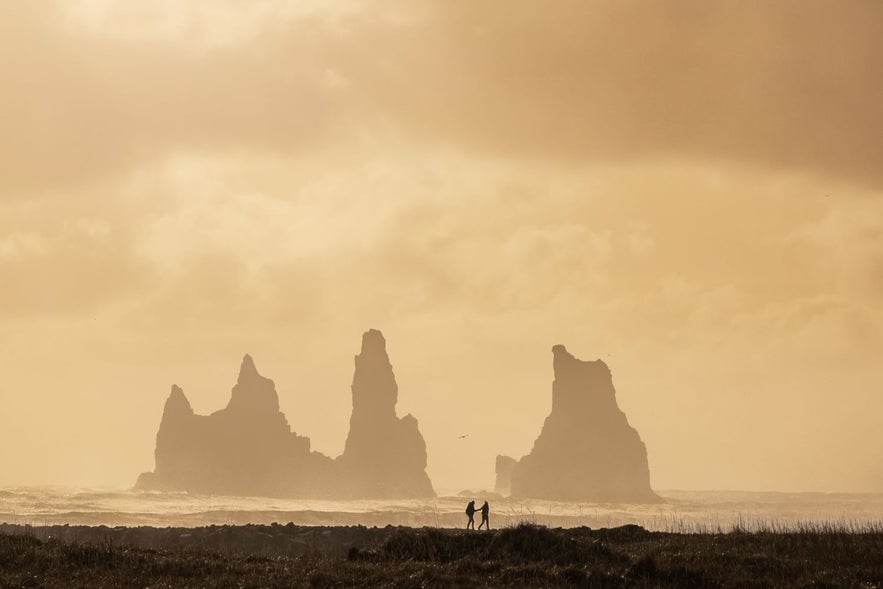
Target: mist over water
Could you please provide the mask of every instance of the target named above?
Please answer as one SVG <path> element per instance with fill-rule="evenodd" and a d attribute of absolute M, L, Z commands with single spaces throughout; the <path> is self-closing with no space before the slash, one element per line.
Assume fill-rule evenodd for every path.
<path fill-rule="evenodd" d="M 55 524 L 125 526 L 145 525 L 162 527 L 286 523 L 301 525 L 430 526 L 463 527 L 465 523 L 464 506 L 471 497 L 450 496 L 416 500 L 362 500 L 346 501 L 300 500 L 56 487 L 29 487 L 0 490 L 0 523 L 51 525 Z M 636 504 L 582 503 L 490 498 L 492 527 L 499 527 L 526 522 L 558 527 L 588 526 L 594 528 L 636 524 L 658 531 L 727 531 L 738 525 L 750 529 L 769 525 L 793 527 L 801 523 L 830 522 L 841 524 L 879 522 L 883 513 L 883 494 L 792 493 L 726 491 L 660 491 L 664 503 L 644 505 Z"/>

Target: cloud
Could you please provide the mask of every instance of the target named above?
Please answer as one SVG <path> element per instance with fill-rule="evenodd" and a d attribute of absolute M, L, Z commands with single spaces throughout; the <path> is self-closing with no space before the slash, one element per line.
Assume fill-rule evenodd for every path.
<path fill-rule="evenodd" d="M 719 3 L 671 2 L 649 6 L 635 2 L 563 2 L 551 7 L 486 0 L 467 4 L 440 4 L 437 35 L 424 45 L 436 49 L 417 54 L 420 84 L 405 76 L 388 92 L 411 98 L 396 102 L 434 137 L 449 135 L 489 149 L 542 156 L 622 158 L 668 155 L 742 161 L 773 168 L 813 170 L 880 185 L 883 82 L 875 72 L 883 54 L 883 7 L 870 1 L 841 6 L 823 2 Z"/>
<path fill-rule="evenodd" d="M 20 320 L 43 315 L 65 315 L 76 316 L 93 313 L 124 298 L 136 296 L 156 278 L 152 267 L 137 256 L 135 246 L 138 235 L 132 229 L 133 219 L 119 217 L 119 210 L 108 210 L 88 199 L 77 199 L 72 195 L 69 201 L 53 207 L 44 202 L 30 203 L 11 202 L 0 206 L 0 271 L 4 278 L 4 287 L 0 293 L 0 318 L 7 320 Z"/>
<path fill-rule="evenodd" d="M 130 3 L 97 4 L 88 18 L 71 19 L 57 4 L 8 5 L 3 14 L 5 46 L 0 71 L 16 83 L 3 85 L 4 125 L 0 148 L 5 195 L 11 195 L 118 173 L 182 149 L 217 154 L 257 150 L 288 154 L 344 146 L 353 149 L 376 149 L 392 137 L 427 146 L 446 143 L 467 152 L 547 159 L 621 161 L 651 157 L 684 157 L 805 171 L 880 186 L 883 85 L 876 71 L 883 55 L 881 5 L 866 0 L 843 6 L 822 2 L 722 3 L 701 6 L 683 1 L 654 5 L 566 1 L 551 8 L 483 0 L 463 5 L 428 1 L 404 5 L 385 3 L 375 10 L 354 2 L 343 9 L 290 11 L 268 1 L 241 19 L 238 6 L 223 4 L 160 4 L 146 9 L 162 34 L 138 34 Z"/>
<path fill-rule="evenodd" d="M 23 197 L 47 190 L 92 183 L 108 177 L 124 178 L 145 163 L 161 161 L 179 151 L 204 151 L 221 154 L 231 151 L 268 150 L 294 151 L 320 146 L 355 123 L 341 103 L 341 85 L 328 83 L 329 69 L 315 47 L 327 32 L 326 22 L 319 19 L 296 20 L 287 31 L 284 49 L 277 38 L 262 44 L 223 46 L 199 51 L 173 39 L 125 39 L 101 35 L 86 28 L 63 27 L 51 2 L 37 7 L 5 7 L 3 30 L 8 41 L 0 59 L 0 70 L 5 78 L 16 82 L 1 89 L 5 123 L 0 140 L 1 193 L 6 198 Z"/>

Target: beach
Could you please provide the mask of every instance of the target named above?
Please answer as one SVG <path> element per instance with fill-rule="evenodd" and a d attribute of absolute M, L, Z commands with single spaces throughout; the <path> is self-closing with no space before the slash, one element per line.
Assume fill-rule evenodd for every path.
<path fill-rule="evenodd" d="M 0 586 L 7 587 L 277 587 L 837 587 L 880 587 L 883 583 L 883 530 L 879 526 L 845 529 L 818 526 L 789 531 L 706 533 L 656 533 L 634 525 L 608 529 L 556 528 L 525 524 L 485 532 L 434 528 L 270 525 L 218 526 L 179 528 L 80 526 L 19 526 L 6 524 L 0 528 Z"/>
<path fill-rule="evenodd" d="M 32 487 L 3 489 L 0 498 L 0 587 L 471 587 L 883 587 L 883 495 L 855 494 L 666 491 L 662 503 L 645 505 L 569 503 L 490 497 L 492 531 L 466 531 L 464 508 L 467 500 L 491 495 L 480 490 L 426 500 L 390 501 L 337 501 L 135 492 L 127 490 Z"/>

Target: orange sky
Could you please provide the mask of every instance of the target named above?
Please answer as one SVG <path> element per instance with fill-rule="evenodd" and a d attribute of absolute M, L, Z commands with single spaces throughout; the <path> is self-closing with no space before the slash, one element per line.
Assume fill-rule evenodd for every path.
<path fill-rule="evenodd" d="M 561 342 L 580 359 L 603 358 L 612 368 L 620 405 L 647 444 L 654 488 L 883 491 L 883 5 L 875 0 L 746 2 L 555 2 L 554 6 L 497 1 L 290 2 L 178 1 L 85 0 L 0 3 L 0 355 L 0 485 L 41 484 L 127 485 L 151 467 L 156 428 L 172 382 L 181 386 L 199 413 L 225 406 L 243 353 L 251 353 L 261 373 L 275 380 L 288 421 L 320 451 L 337 456 L 346 436 L 354 355 L 367 328 L 383 330 L 400 388 L 399 414 L 414 413 L 428 443 L 430 476 L 440 490 L 492 485 L 495 454 L 526 454 L 551 405 L 551 346 Z"/>

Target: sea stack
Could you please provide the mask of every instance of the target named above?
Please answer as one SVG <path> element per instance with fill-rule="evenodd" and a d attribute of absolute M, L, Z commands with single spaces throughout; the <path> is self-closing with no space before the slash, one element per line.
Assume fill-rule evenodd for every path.
<path fill-rule="evenodd" d="M 242 362 L 237 383 L 234 387 L 227 407 L 207 416 L 195 415 L 181 388 L 174 386 L 166 403 L 157 437 L 154 472 L 141 474 L 135 488 L 153 490 L 172 490 L 233 495 L 290 496 L 323 496 L 333 462 L 326 456 L 310 451 L 310 440 L 292 432 L 284 415 L 279 410 L 278 396 L 273 381 L 259 374 L 251 357 L 246 355 Z"/>
<path fill-rule="evenodd" d="M 372 329 L 363 335 L 360 353 L 355 356 L 355 369 L 352 386 L 352 412 L 349 432 L 343 454 L 337 459 L 340 495 L 363 498 L 415 498 L 436 496 L 426 471 L 427 458 L 425 442 L 419 430 L 416 418 L 409 414 L 401 418 L 397 417 L 396 408 L 398 388 L 386 348 L 386 341 L 380 331 Z"/>
<path fill-rule="evenodd" d="M 562 344 L 553 347 L 554 380 L 552 390 L 552 409 L 530 453 L 517 461 L 500 455 L 497 460 L 497 489 L 511 488 L 511 496 L 566 501 L 616 502 L 639 503 L 660 501 L 650 487 L 646 447 L 617 404 L 610 370 L 603 361 L 582 361 L 570 354 Z"/>
<path fill-rule="evenodd" d="M 246 354 L 242 362 L 238 379 L 226 408 L 207 416 L 196 415 L 182 390 L 174 385 L 166 402 L 156 441 L 155 470 L 141 475 L 135 485 L 136 489 L 185 491 L 199 493 L 300 498 L 407 498 L 436 496 L 425 470 L 427 459 L 425 443 L 413 416 L 397 417 L 395 409 L 398 390 L 382 334 L 372 329 L 363 336 L 361 353 L 355 357 L 356 367 L 352 388 L 353 407 L 350 430 L 344 454 L 336 460 L 310 450 L 310 439 L 293 433 L 280 407 L 274 381 L 259 374 L 252 358 Z"/>

